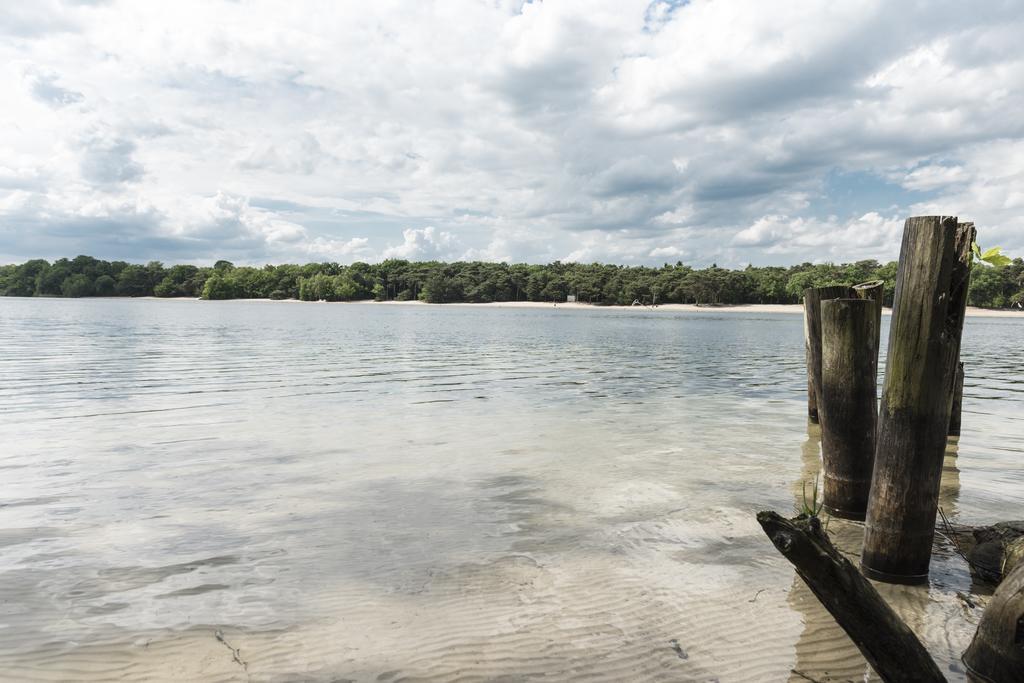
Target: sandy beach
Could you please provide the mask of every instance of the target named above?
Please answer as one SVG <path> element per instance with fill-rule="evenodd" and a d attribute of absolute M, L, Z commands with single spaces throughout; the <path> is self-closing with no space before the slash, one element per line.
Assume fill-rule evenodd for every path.
<path fill-rule="evenodd" d="M 354 303 L 365 304 L 431 306 L 461 306 L 507 308 L 552 308 L 576 310 L 638 310 L 656 312 L 742 313 L 778 313 L 803 314 L 803 306 L 798 304 L 749 304 L 710 306 L 687 304 L 662 304 L 655 307 L 647 306 L 596 306 L 591 304 L 581 303 L 515 302 L 433 304 L 416 301 L 391 301 L 385 302 L 363 301 Z M 1001 317 L 1024 318 L 1024 311 L 986 309 L 974 307 L 967 307 L 967 315 L 971 317 Z M 887 315 L 891 314 L 891 308 L 884 308 L 883 313 Z"/>
<path fill-rule="evenodd" d="M 749 304 L 727 305 L 661 304 L 654 307 L 648 306 L 603 306 L 584 303 L 558 303 L 525 301 L 513 302 L 472 303 L 465 302 L 459 303 L 432 304 L 420 301 L 385 301 L 365 300 L 345 302 L 312 302 L 295 299 L 274 300 L 264 299 L 239 299 L 235 301 L 283 303 L 354 305 L 471 307 L 482 308 L 556 308 L 562 310 L 648 311 L 653 313 L 662 312 L 681 312 L 755 314 L 761 313 L 774 314 L 803 314 L 803 307 L 799 304 Z M 1024 311 L 1008 309 L 987 309 L 968 306 L 965 313 L 969 317 L 1024 318 Z M 191 297 L 133 297 L 134 299 L 168 301 L 200 301 Z M 122 299 L 125 297 L 92 297 L 98 299 Z M 891 308 L 884 308 L 883 315 L 891 315 Z"/>

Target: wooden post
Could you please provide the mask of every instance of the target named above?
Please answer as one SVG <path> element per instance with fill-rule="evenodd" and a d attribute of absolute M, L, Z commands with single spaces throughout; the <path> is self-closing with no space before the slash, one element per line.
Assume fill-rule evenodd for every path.
<path fill-rule="evenodd" d="M 910 217 L 905 224 L 898 270 L 878 428 L 875 462 L 865 526 L 865 538 L 861 561 L 866 576 L 882 581 L 911 584 L 927 582 L 954 380 L 965 307 L 974 230 L 972 225 L 958 224 L 956 217 Z"/>
<path fill-rule="evenodd" d="M 880 315 L 876 302 L 869 299 L 833 299 L 821 301 L 822 347 L 822 391 L 818 398 L 819 419 L 821 426 L 824 469 L 824 507 L 831 515 L 859 521 L 864 520 L 868 502 L 874 459 L 877 412 L 877 327 Z"/>
<path fill-rule="evenodd" d="M 960 437 L 961 432 L 961 421 L 963 390 L 965 377 L 964 370 L 964 362 L 958 362 L 956 370 L 956 374 L 954 383 L 950 418 L 948 435 Z"/>
<path fill-rule="evenodd" d="M 881 321 L 884 304 L 884 280 L 876 280 L 854 285 L 852 288 L 854 296 L 861 299 L 868 299 L 874 301 L 876 305 L 876 341 L 875 345 L 876 351 L 880 348 Z"/>
<path fill-rule="evenodd" d="M 949 432 L 949 436 L 960 436 L 961 428 L 962 398 L 964 375 L 964 368 L 963 363 L 959 361 L 959 353 L 958 351 L 956 376 L 951 397 L 952 402 Z M 959 282 L 957 290 L 953 295 L 954 300 L 961 297 L 966 301 L 970 280 L 971 265 L 973 261 L 972 258 L 968 265 L 965 277 Z M 954 327 L 958 350 L 961 342 L 963 325 L 965 321 L 965 315 L 963 311 L 955 322 Z M 976 231 L 974 222 L 965 222 L 958 225 L 959 230 L 970 235 L 970 241 L 973 242 Z M 972 247 L 968 243 L 968 248 Z"/>
<path fill-rule="evenodd" d="M 814 392 L 814 386 L 809 368 L 808 367 L 807 385 L 808 413 L 808 417 L 811 422 L 817 424 L 819 420 L 817 405 L 817 398 Z M 808 366 L 810 365 L 810 357 L 809 346 L 806 346 L 806 339 L 805 342 L 805 351 L 808 361 Z"/>
<path fill-rule="evenodd" d="M 819 419 L 819 413 L 817 405 L 817 399 L 821 391 L 821 331 L 820 304 L 822 300 L 849 297 L 849 287 L 841 285 L 811 288 L 807 288 L 804 293 L 805 348 L 808 378 L 808 415 L 811 421 L 817 423 Z"/>
<path fill-rule="evenodd" d="M 832 544 L 817 518 L 799 517 L 788 521 L 772 511 L 757 513 L 757 520 L 778 551 L 795 566 L 797 572 L 857 646 L 871 665 L 885 682 L 941 682 L 945 680 L 938 667 L 914 633 L 886 603 L 876 590 Z"/>
<path fill-rule="evenodd" d="M 1024 565 L 1019 565 L 999 585 L 982 615 L 972 642 L 963 656 L 963 660 L 970 672 L 982 680 L 998 683 L 1019 683 L 1024 677 L 1024 605 Z"/>

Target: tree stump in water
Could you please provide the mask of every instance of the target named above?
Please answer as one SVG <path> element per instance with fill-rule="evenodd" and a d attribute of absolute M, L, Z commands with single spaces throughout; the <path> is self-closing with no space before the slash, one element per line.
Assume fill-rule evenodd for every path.
<path fill-rule="evenodd" d="M 821 320 L 820 304 L 822 300 L 848 297 L 850 288 L 844 285 L 808 288 L 804 292 L 804 299 L 805 345 L 808 380 L 808 415 L 812 422 L 819 423 L 819 414 L 817 398 L 821 393 Z"/>
<path fill-rule="evenodd" d="M 757 520 L 780 553 L 794 565 L 799 575 L 857 646 L 874 669 L 887 682 L 940 682 L 945 680 L 937 665 L 914 633 L 887 604 L 877 591 L 833 545 L 823 530 L 818 519 L 802 516 L 788 521 L 772 511 L 757 513 Z"/>
<path fill-rule="evenodd" d="M 973 675 L 993 683 L 1018 683 L 1024 679 L 1024 564 L 1019 564 L 999 585 L 981 617 L 977 630 L 971 644 L 963 656 L 963 661 Z"/>
<path fill-rule="evenodd" d="M 935 523 L 940 481 L 949 425 L 952 393 L 966 302 L 966 288 L 972 256 L 973 225 L 957 223 L 956 217 L 909 217 L 905 225 L 896 284 L 885 377 L 879 417 L 875 463 L 865 527 L 865 539 L 861 563 L 867 577 L 889 582 L 914 584 L 927 581 Z"/>
<path fill-rule="evenodd" d="M 819 419 L 821 426 L 824 469 L 824 507 L 831 515 L 859 521 L 864 520 L 869 496 L 874 459 L 877 412 L 877 326 L 880 315 L 879 305 L 871 299 L 833 299 L 821 301 L 822 349 L 822 391 L 818 398 Z"/>

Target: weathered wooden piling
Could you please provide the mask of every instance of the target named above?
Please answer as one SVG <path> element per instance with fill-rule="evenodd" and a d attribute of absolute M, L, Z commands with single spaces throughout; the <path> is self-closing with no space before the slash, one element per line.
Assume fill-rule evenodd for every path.
<path fill-rule="evenodd" d="M 950 436 L 959 436 L 961 429 L 962 400 L 964 376 L 964 367 L 958 356 L 958 361 L 951 399 L 952 403 L 949 433 Z M 966 302 L 967 293 L 970 283 L 970 274 L 971 268 L 969 264 L 966 276 L 958 284 L 953 296 L 955 298 L 963 297 Z M 962 338 L 962 331 L 965 320 L 965 312 L 961 310 L 961 314 L 953 326 L 958 348 Z M 960 231 L 970 234 L 972 243 L 976 232 L 974 222 L 964 222 L 957 225 Z M 972 247 L 968 243 L 968 248 Z"/>
<path fill-rule="evenodd" d="M 973 224 L 958 224 L 955 217 L 926 216 L 909 218 L 905 225 L 897 275 L 884 384 L 879 415 L 875 463 L 866 518 L 861 567 L 868 577 L 894 583 L 923 583 L 927 580 L 943 461 L 950 418 L 951 399 L 964 314 L 974 232 Z"/>
<path fill-rule="evenodd" d="M 964 363 L 960 361 L 957 365 L 952 398 L 951 411 L 948 435 L 960 437 L 961 432 L 961 421 L 963 390 L 965 377 L 964 372 Z"/>
<path fill-rule="evenodd" d="M 850 287 L 843 285 L 808 288 L 804 291 L 805 346 L 808 378 L 808 415 L 812 422 L 818 423 L 819 419 L 817 399 L 821 391 L 821 329 L 820 306 L 822 300 L 849 297 Z"/>
<path fill-rule="evenodd" d="M 876 302 L 870 299 L 841 298 L 821 301 L 822 351 L 822 390 L 818 397 L 818 408 L 821 427 L 824 470 L 824 507 L 832 516 L 861 521 L 865 518 L 874 462 L 877 413 L 877 345 L 880 314 Z"/>
<path fill-rule="evenodd" d="M 875 280 L 868 282 L 857 284 L 852 287 L 853 296 L 875 302 L 876 318 L 876 339 L 875 348 L 880 350 L 880 344 L 881 322 L 884 303 L 884 280 Z"/>

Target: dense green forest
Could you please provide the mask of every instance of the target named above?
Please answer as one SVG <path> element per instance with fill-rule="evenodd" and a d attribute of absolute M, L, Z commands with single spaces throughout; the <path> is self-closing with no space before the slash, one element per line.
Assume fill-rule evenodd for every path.
<path fill-rule="evenodd" d="M 263 298 L 340 301 L 359 300 L 421 300 L 429 302 L 563 301 L 571 294 L 579 301 L 599 304 L 666 303 L 732 304 L 743 303 L 798 303 L 805 287 L 885 279 L 887 299 L 890 303 L 897 263 L 881 264 L 872 260 L 840 265 L 806 263 L 789 267 L 753 267 L 735 271 L 714 266 L 697 270 L 681 263 L 656 267 L 563 263 L 538 265 L 479 262 L 414 262 L 390 259 L 378 264 L 356 263 L 346 266 L 333 263 L 288 264 L 241 268 L 223 260 L 210 267 L 178 265 L 167 267 L 155 261 L 142 265 L 100 260 L 85 255 L 51 262 L 39 259 L 0 267 L 0 294 L 7 296 L 114 296 L 201 297 L 207 299 Z M 994 308 L 1024 306 L 1024 262 L 1019 257 L 1001 268 L 979 264 L 973 269 L 969 300 L 971 305 Z"/>

